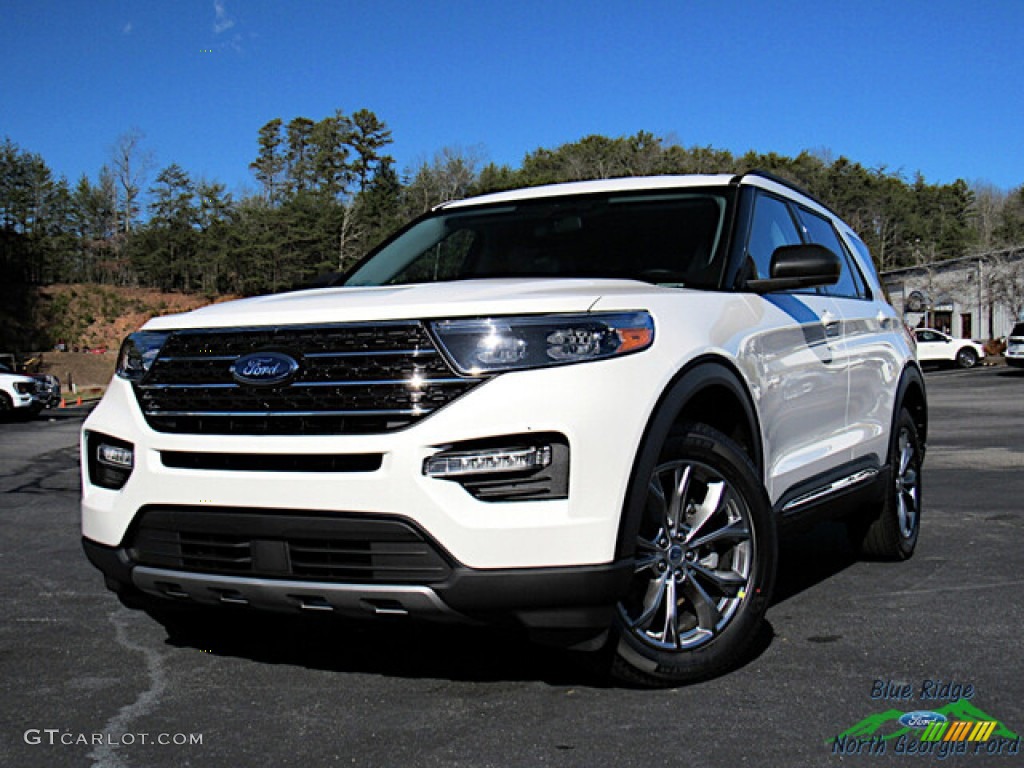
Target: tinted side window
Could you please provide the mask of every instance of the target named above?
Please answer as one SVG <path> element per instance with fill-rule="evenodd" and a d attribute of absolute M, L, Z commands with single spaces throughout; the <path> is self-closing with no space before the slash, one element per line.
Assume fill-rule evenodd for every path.
<path fill-rule="evenodd" d="M 751 230 L 747 246 L 747 254 L 756 269 L 756 278 L 765 279 L 770 277 L 771 256 L 779 246 L 800 244 L 802 241 L 787 204 L 778 199 L 765 194 L 759 194 L 756 200 Z"/>
<path fill-rule="evenodd" d="M 807 209 L 800 207 L 798 209 L 801 222 L 811 242 L 827 247 L 841 259 L 841 274 L 836 284 L 822 287 L 823 292 L 829 295 L 847 298 L 864 298 L 867 294 L 863 280 L 829 220 Z"/>

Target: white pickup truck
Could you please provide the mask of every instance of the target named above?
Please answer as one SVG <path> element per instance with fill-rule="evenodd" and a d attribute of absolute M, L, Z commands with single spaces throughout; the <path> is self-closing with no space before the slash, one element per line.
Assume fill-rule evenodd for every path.
<path fill-rule="evenodd" d="M 0 364 L 0 418 L 6 415 L 23 415 L 31 417 L 37 415 L 42 409 L 43 405 L 37 396 L 37 385 L 35 380 L 31 377 L 14 373 L 5 365 Z"/>

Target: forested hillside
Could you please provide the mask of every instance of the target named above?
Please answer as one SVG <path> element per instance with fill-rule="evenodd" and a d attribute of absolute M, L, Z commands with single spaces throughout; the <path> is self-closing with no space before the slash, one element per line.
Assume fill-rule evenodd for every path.
<path fill-rule="evenodd" d="M 325 272 L 344 270 L 393 229 L 442 201 L 502 189 L 561 181 L 633 175 L 767 170 L 794 181 L 840 213 L 864 236 L 881 270 L 1024 243 L 1024 186 L 1008 192 L 958 181 L 940 186 L 884 168 L 871 168 L 821 149 L 791 157 L 751 152 L 740 156 L 710 147 L 686 147 L 645 132 L 626 137 L 587 136 L 574 143 L 528 153 L 518 168 L 487 163 L 476 151 L 440 149 L 432 160 L 400 173 L 387 151 L 393 140 L 389 127 L 365 108 L 348 116 L 340 111 L 318 120 L 301 117 L 271 120 L 252 137 L 253 157 L 250 167 L 256 191 L 237 198 L 218 180 L 196 178 L 176 163 L 160 169 L 148 167 L 144 136 L 131 132 L 118 139 L 108 164 L 77 180 L 55 178 L 44 158 L 6 139 L 0 146 L 0 266 L 4 295 L 1 347 L 29 343 L 10 316 L 25 299 L 21 286 L 73 283 L 138 287 L 214 296 L 275 291 L 300 285 Z"/>

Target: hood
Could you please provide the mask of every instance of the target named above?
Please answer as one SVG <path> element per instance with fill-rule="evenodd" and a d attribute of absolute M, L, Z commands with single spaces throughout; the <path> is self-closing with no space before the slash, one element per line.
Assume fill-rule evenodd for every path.
<path fill-rule="evenodd" d="M 193 328 L 248 326 L 265 326 L 524 314 L 586 312 L 603 296 L 614 294 L 634 295 L 667 290 L 655 286 L 628 280 L 527 278 L 475 280 L 396 286 L 313 289 L 259 297 L 212 305 L 187 313 L 154 318 L 143 327 L 148 330 L 169 330 Z"/>
<path fill-rule="evenodd" d="M 35 384 L 35 379 L 26 375 L 13 373 L 4 371 L 0 371 L 0 378 L 5 382 L 13 384 L 15 382 Z"/>

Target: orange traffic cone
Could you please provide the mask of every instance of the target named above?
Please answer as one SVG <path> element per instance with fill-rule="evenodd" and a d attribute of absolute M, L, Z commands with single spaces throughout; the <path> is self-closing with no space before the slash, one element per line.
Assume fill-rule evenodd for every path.
<path fill-rule="evenodd" d="M 66 402 L 64 398 L 62 397 L 60 401 L 59 408 L 66 408 Z"/>
<path fill-rule="evenodd" d="M 81 406 L 83 403 L 81 395 L 79 395 L 77 399 L 77 403 L 76 404 L 77 406 Z"/>

